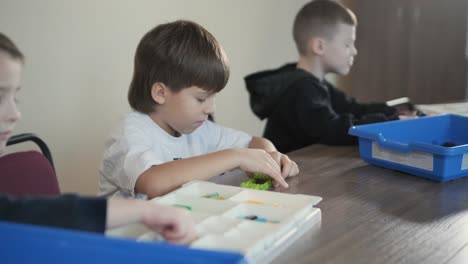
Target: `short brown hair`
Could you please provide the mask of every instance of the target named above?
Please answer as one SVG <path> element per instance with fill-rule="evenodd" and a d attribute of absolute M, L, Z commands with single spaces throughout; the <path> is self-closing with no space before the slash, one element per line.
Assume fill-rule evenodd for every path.
<path fill-rule="evenodd" d="M 128 94 L 128 100 L 131 107 L 137 111 L 144 113 L 152 113 L 156 104 L 151 95 L 151 89 L 154 83 L 160 82 L 167 86 L 172 91 L 176 92 L 191 86 L 196 86 L 214 93 L 218 92 L 224 88 L 229 78 L 229 62 L 222 48 L 212 34 L 198 24 L 190 21 L 179 20 L 174 22 L 159 25 L 144 35 L 137 48 L 134 60 L 134 72 Z"/>
<path fill-rule="evenodd" d="M 293 28 L 293 36 L 298 50 L 301 55 L 305 55 L 308 42 L 312 36 L 320 36 L 330 38 L 332 38 L 337 24 L 342 23 L 350 25 L 357 25 L 357 19 L 353 12 L 338 2 L 331 0 L 316 0 L 310 2 L 303 6 L 296 16 Z"/>
<path fill-rule="evenodd" d="M 17 59 L 23 62 L 24 61 L 24 57 L 22 53 L 17 47 L 12 40 L 2 33 L 0 33 L 0 51 L 2 51 L 6 53 L 14 59 Z"/>

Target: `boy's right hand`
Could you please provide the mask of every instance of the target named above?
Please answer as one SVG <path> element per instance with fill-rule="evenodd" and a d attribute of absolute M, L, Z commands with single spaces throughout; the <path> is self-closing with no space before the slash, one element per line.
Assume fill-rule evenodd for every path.
<path fill-rule="evenodd" d="M 272 157 L 269 153 L 262 149 L 248 149 L 238 149 L 240 152 L 240 164 L 239 166 L 241 170 L 249 172 L 260 173 L 266 174 L 270 176 L 277 182 L 281 185 L 287 189 L 288 185 L 284 179 L 281 174 L 281 170 L 279 165 Z"/>
<path fill-rule="evenodd" d="M 194 222 L 189 213 L 184 210 L 162 205 L 151 202 L 146 202 L 147 205 L 143 213 L 142 221 L 145 226 L 161 234 L 167 241 L 179 244 L 185 244 L 189 243 L 195 239 L 196 235 Z"/>
<path fill-rule="evenodd" d="M 399 115 L 399 120 L 403 120 L 412 119 L 418 118 L 418 116 L 416 115 Z"/>

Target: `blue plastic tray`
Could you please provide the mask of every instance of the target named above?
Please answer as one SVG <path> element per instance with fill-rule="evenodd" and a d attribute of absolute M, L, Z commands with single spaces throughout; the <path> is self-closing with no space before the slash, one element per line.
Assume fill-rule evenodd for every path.
<path fill-rule="evenodd" d="M 98 234 L 19 224 L 4 222 L 0 222 L 0 263 L 113 263 L 134 264 L 153 263 L 173 263 L 182 264 L 189 263 L 210 264 L 219 263 L 246 263 L 244 256 L 237 253 L 191 249 L 184 246 L 171 245 L 164 243 L 144 243 L 121 239 L 111 238 Z"/>
<path fill-rule="evenodd" d="M 348 134 L 359 137 L 359 149 L 361 158 L 369 163 L 387 168 L 405 172 L 437 181 L 446 181 L 468 176 L 468 117 L 448 114 L 444 115 L 423 117 L 414 119 L 394 121 L 350 127 Z"/>

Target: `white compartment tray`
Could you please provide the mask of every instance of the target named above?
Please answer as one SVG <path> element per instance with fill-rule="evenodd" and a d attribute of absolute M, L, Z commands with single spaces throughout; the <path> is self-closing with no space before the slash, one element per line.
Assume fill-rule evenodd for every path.
<path fill-rule="evenodd" d="M 180 188 L 166 195 L 151 200 L 151 201 L 188 210 L 195 220 L 198 239 L 191 243 L 190 247 L 215 250 L 242 252 L 251 263 L 267 263 L 271 261 L 303 234 L 321 221 L 321 210 L 313 206 L 321 201 L 321 197 L 298 194 L 288 194 L 269 191 L 255 190 L 201 181 L 191 181 Z M 140 225 L 135 224 L 113 230 L 109 230 L 105 233 L 110 236 L 129 237 L 142 241 L 153 241 L 162 239 L 159 235 Z"/>

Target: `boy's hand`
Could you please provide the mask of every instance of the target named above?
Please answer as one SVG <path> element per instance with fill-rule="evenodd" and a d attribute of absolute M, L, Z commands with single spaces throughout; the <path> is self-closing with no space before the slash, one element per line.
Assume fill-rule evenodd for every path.
<path fill-rule="evenodd" d="M 249 172 L 253 172 L 266 174 L 272 177 L 276 181 L 283 186 L 287 188 L 288 186 L 281 173 L 280 164 L 268 153 L 264 150 L 260 149 L 238 149 L 241 153 L 241 161 L 239 166 L 241 170 Z"/>
<path fill-rule="evenodd" d="M 403 120 L 410 119 L 418 118 L 418 116 L 416 115 L 399 115 L 399 120 Z"/>
<path fill-rule="evenodd" d="M 288 156 L 277 151 L 267 153 L 277 162 L 281 169 L 281 174 L 283 178 L 286 178 L 290 176 L 295 176 L 299 173 L 299 169 L 297 164 L 288 157 Z"/>
<path fill-rule="evenodd" d="M 142 222 L 147 227 L 161 234 L 167 241 L 179 244 L 184 244 L 189 243 L 196 238 L 196 234 L 193 220 L 187 211 L 184 210 L 162 205 L 156 204 L 151 202 L 147 202 L 147 205 L 144 210 Z"/>
<path fill-rule="evenodd" d="M 280 165 L 281 169 L 281 176 L 284 178 L 295 176 L 299 173 L 299 169 L 297 164 L 288 157 L 288 156 L 277 151 L 267 153 Z M 279 186 L 277 185 L 279 184 L 275 183 L 275 187 Z"/>
<path fill-rule="evenodd" d="M 426 115 L 418 110 L 402 110 L 404 111 L 399 111 L 399 116 L 398 116 L 400 120 L 412 119 L 416 118 L 420 116 L 422 116 Z"/>

